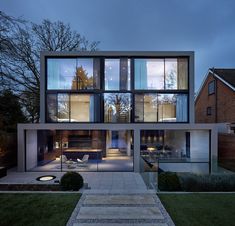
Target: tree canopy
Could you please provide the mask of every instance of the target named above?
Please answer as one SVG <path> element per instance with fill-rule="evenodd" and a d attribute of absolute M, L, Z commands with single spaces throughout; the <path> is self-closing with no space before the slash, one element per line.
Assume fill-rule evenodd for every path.
<path fill-rule="evenodd" d="M 1 89 L 7 88 L 12 90 L 19 99 L 24 108 L 28 118 L 32 122 L 39 122 L 40 82 L 40 51 L 95 51 L 99 43 L 97 42 L 91 42 L 79 33 L 71 28 L 69 24 L 66 24 L 60 21 L 53 22 L 47 19 L 43 20 L 39 25 L 19 18 L 13 18 L 0 11 L 0 73 Z"/>

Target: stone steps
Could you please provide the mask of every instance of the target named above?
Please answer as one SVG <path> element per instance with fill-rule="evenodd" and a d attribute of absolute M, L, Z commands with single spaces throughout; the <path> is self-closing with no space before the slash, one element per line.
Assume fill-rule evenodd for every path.
<path fill-rule="evenodd" d="M 92 225 L 101 226 L 118 226 L 116 225 L 125 226 L 154 226 L 164 226 L 175 225 L 166 216 L 163 211 L 164 209 L 160 208 L 158 199 L 155 194 L 148 193 L 144 194 L 143 193 L 139 194 L 83 194 L 72 216 L 74 218 L 73 221 L 68 222 L 67 226 L 94 226 Z"/>

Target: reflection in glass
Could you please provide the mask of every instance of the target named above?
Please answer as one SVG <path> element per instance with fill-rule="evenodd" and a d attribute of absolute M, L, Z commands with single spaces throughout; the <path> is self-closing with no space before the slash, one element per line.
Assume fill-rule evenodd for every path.
<path fill-rule="evenodd" d="M 47 97 L 47 122 L 56 122 L 57 120 L 57 103 L 56 94 L 48 94 Z"/>
<path fill-rule="evenodd" d="M 154 89 L 165 90 L 188 89 L 188 58 L 166 58 L 164 59 L 135 59 L 134 63 L 135 83 L 135 89 L 140 89 L 149 90 Z"/>
<path fill-rule="evenodd" d="M 125 59 L 121 58 L 123 59 L 105 59 L 105 90 L 129 90 L 130 88 L 130 61 L 129 59 Z"/>
<path fill-rule="evenodd" d="M 178 85 L 177 76 L 177 59 L 165 59 L 165 89 L 177 89 Z"/>
<path fill-rule="evenodd" d="M 69 94 L 58 94 L 58 122 L 69 122 Z"/>
<path fill-rule="evenodd" d="M 164 59 L 135 59 L 135 85 L 135 89 L 164 89 Z"/>
<path fill-rule="evenodd" d="M 136 95 L 135 98 L 135 121 L 138 122 L 156 122 L 157 120 L 157 115 L 158 113 L 157 108 L 158 110 L 157 101 L 157 94 L 142 94 L 140 95 Z"/>
<path fill-rule="evenodd" d="M 185 94 L 138 94 L 136 95 L 135 96 L 135 122 L 187 122 L 188 118 L 188 96 Z"/>
<path fill-rule="evenodd" d="M 74 90 L 99 89 L 100 87 L 99 77 L 100 71 L 100 59 L 80 58 L 70 58 L 68 59 L 47 59 L 47 89 L 50 90 L 56 89 L 63 90 Z"/>
<path fill-rule="evenodd" d="M 178 89 L 188 89 L 188 59 L 186 58 L 178 58 Z"/>
<path fill-rule="evenodd" d="M 73 86 L 73 80 L 76 73 L 76 59 L 48 59 L 47 62 L 47 88 L 48 90 L 57 89 L 67 90 L 68 89 L 75 89 L 77 88 Z"/>
<path fill-rule="evenodd" d="M 107 122 L 122 122 L 122 123 L 126 122 L 130 122 L 131 108 L 131 95 L 128 93 L 105 93 L 104 96 L 104 108 L 105 114 L 104 121 Z"/>
<path fill-rule="evenodd" d="M 160 122 L 172 122 L 176 121 L 176 96 L 173 94 L 159 94 L 158 97 L 158 109 L 159 107 L 158 120 Z M 187 105 L 186 106 L 187 108 Z"/>

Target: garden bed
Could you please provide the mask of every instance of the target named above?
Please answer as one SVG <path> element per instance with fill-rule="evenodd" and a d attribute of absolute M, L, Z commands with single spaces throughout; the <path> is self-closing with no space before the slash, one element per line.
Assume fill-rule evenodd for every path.
<path fill-rule="evenodd" d="M 235 174 L 216 174 L 204 175 L 189 173 L 178 173 L 168 172 L 164 172 L 159 174 L 158 181 L 158 186 L 160 191 L 174 191 L 197 192 L 226 192 L 235 191 Z"/>

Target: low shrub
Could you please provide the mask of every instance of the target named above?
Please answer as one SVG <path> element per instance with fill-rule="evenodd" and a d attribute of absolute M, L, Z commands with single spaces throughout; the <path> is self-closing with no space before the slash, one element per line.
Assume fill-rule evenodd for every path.
<path fill-rule="evenodd" d="M 204 175 L 200 175 L 189 173 L 179 173 L 178 175 L 182 190 L 191 192 L 210 191 L 235 191 L 235 175 L 231 174 L 231 175 L 220 174 Z"/>
<path fill-rule="evenodd" d="M 60 185 L 62 190 L 70 190 L 77 191 L 81 188 L 82 188 L 84 183 L 83 178 L 79 173 L 75 172 L 69 172 L 65 173 L 62 177 L 60 181 Z"/>
<path fill-rule="evenodd" d="M 163 172 L 159 174 L 158 179 L 158 188 L 162 191 L 182 191 L 179 179 L 177 174 L 173 172 Z"/>

